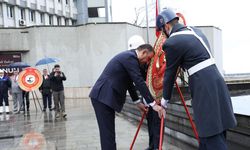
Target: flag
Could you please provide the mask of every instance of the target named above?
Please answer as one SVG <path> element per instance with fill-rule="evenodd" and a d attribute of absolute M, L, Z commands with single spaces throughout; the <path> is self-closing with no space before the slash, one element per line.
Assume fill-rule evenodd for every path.
<path fill-rule="evenodd" d="M 156 19 L 157 17 L 159 12 L 158 7 L 159 9 L 158 4 L 158 0 L 156 0 Z M 160 33 L 161 32 L 156 30 L 156 37 L 159 37 Z"/>

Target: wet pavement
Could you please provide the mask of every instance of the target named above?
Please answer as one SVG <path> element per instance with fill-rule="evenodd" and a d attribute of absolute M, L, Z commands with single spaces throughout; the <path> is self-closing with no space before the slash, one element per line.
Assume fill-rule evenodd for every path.
<path fill-rule="evenodd" d="M 33 101 L 31 101 L 31 109 L 29 113 L 11 114 L 7 115 L 7 114 L 0 115 L 0 149 L 3 150 L 100 150 L 99 133 L 97 124 L 94 112 L 89 99 L 73 99 L 75 100 L 66 99 L 66 107 L 67 119 L 63 118 L 55 119 L 54 111 L 41 112 L 41 111 L 36 112 Z M 116 134 L 117 150 L 128 150 L 136 130 L 137 122 L 126 119 L 122 115 L 118 114 L 116 116 Z M 147 129 L 143 127 L 138 136 L 133 150 L 144 150 L 147 146 L 148 140 Z M 167 143 L 164 143 L 164 149 L 173 150 L 177 150 L 179 149 Z M 11 101 L 9 105 L 13 105 Z"/>

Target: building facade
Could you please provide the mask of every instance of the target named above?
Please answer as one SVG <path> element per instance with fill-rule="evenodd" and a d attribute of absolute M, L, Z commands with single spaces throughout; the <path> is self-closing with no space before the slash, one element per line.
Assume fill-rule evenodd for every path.
<path fill-rule="evenodd" d="M 111 22 L 111 0 L 0 0 L 0 27 L 20 27 L 24 26 L 45 25 L 53 25 L 57 26 L 66 25 L 85 24 L 91 22 Z"/>
<path fill-rule="evenodd" d="M 44 25 L 71 25 L 76 23 L 77 10 L 76 5 L 76 1 L 74 0 L 0 0 L 0 26 L 3 27 L 19 27 L 23 26 Z"/>

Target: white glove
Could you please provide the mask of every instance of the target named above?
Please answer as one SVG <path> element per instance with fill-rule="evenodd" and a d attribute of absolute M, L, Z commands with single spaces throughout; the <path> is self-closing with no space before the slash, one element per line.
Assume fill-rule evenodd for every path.
<path fill-rule="evenodd" d="M 169 100 L 165 100 L 163 97 L 161 100 L 161 106 L 165 108 L 166 110 L 167 106 Z"/>

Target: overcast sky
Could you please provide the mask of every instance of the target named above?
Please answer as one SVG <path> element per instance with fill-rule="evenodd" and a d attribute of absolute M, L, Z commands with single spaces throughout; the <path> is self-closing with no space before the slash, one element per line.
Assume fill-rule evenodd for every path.
<path fill-rule="evenodd" d="M 188 25 L 201 26 L 208 26 L 210 25 L 218 27 L 222 29 L 223 47 L 223 67 L 226 73 L 241 73 L 250 72 L 250 31 L 248 28 L 250 24 L 250 20 L 248 16 L 250 13 L 249 5 L 247 0 L 160 0 L 160 8 L 168 7 L 172 8 L 184 14 Z M 112 5 L 113 21 L 120 21 L 134 23 L 135 17 L 135 7 L 138 11 L 138 9 L 145 6 L 145 0 L 112 0 Z M 148 0 L 149 8 L 149 18 L 152 26 L 154 24 L 155 8 L 154 4 L 156 0 Z M 141 14 L 141 21 L 144 16 L 145 15 Z"/>

